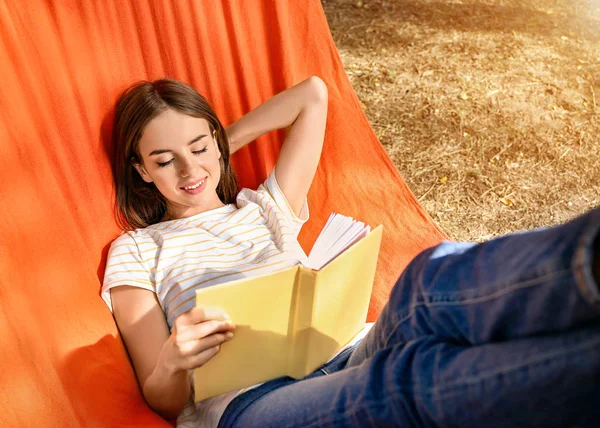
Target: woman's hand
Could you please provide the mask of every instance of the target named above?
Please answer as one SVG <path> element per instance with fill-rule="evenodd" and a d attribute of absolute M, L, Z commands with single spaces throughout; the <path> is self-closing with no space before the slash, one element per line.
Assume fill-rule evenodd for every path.
<path fill-rule="evenodd" d="M 194 369 L 202 366 L 219 352 L 221 344 L 232 338 L 235 327 L 226 313 L 218 309 L 206 307 L 202 308 L 195 307 L 181 315 L 175 320 L 170 337 L 166 342 L 160 355 L 158 364 L 162 364 L 168 372 L 173 373 Z"/>

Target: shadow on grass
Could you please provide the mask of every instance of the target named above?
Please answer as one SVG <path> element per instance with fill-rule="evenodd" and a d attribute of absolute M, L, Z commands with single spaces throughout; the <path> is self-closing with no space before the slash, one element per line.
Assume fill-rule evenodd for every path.
<path fill-rule="evenodd" d="M 447 31 L 476 32 L 523 33 L 548 37 L 559 37 L 563 36 L 583 38 L 589 41 L 600 41 L 600 20 L 587 16 L 573 8 L 559 10 L 548 7 L 546 12 L 524 6 L 489 4 L 478 2 L 467 2 L 463 4 L 454 2 L 437 0 L 433 1 L 412 0 L 379 1 L 367 2 L 369 9 L 355 7 L 355 2 L 336 0 L 325 0 L 323 4 L 333 33 L 340 36 L 336 37 L 336 43 L 340 49 L 355 46 L 363 40 L 359 37 L 346 37 L 349 35 L 377 37 L 377 43 L 380 47 L 403 45 L 402 24 L 412 24 Z"/>

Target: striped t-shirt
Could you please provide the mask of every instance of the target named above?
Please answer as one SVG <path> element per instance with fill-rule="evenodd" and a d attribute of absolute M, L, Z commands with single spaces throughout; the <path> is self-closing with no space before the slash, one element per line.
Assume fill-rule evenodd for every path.
<path fill-rule="evenodd" d="M 306 200 L 299 217 L 294 213 L 278 184 L 273 170 L 266 180 L 256 191 L 244 188 L 237 195 L 236 204 L 231 204 L 186 218 L 163 222 L 122 234 L 112 243 L 109 253 L 102 291 L 102 297 L 112 311 L 110 289 L 122 285 L 136 286 L 154 292 L 164 312 L 170 329 L 175 319 L 195 305 L 195 289 L 282 269 L 306 261 L 306 255 L 297 240 L 298 233 L 310 215 Z M 178 427 L 216 426 L 227 405 L 239 392 L 233 392 L 204 400 L 195 404 L 192 395 L 178 419 Z"/>

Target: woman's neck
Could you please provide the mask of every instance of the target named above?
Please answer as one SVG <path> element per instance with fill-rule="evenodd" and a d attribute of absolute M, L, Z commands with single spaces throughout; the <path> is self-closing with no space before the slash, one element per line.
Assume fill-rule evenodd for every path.
<path fill-rule="evenodd" d="M 214 210 L 222 207 L 226 205 L 221 201 L 219 200 L 214 203 L 208 206 L 196 207 L 188 207 L 184 210 L 178 209 L 172 207 L 168 207 L 167 211 L 163 217 L 160 222 L 175 220 L 191 217 L 195 215 Z"/>

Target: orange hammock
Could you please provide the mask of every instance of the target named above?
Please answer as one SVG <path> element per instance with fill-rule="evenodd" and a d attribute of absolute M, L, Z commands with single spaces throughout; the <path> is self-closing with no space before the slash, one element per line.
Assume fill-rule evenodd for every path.
<path fill-rule="evenodd" d="M 419 251 L 445 238 L 411 193 L 371 129 L 348 80 L 330 34 L 319 0 L 179 1 L 150 2 L 122 1 L 35 0 L 0 2 L 0 158 L 0 308 L 0 350 L 2 373 L 0 384 L 0 426 L 170 426 L 145 405 L 111 314 L 98 295 L 109 243 L 120 233 L 113 215 L 114 194 L 109 162 L 112 107 L 119 93 L 133 81 L 169 76 L 192 84 L 209 99 L 226 125 L 269 97 L 311 75 L 319 75 L 328 85 L 330 104 L 323 156 L 309 195 L 311 218 L 300 234 L 301 245 L 308 251 L 331 212 L 341 212 L 373 225 L 384 224 L 384 237 L 369 317 L 375 320 L 400 272 Z M 273 132 L 235 154 L 234 165 L 243 187 L 256 188 L 273 168 L 284 134 Z"/>

